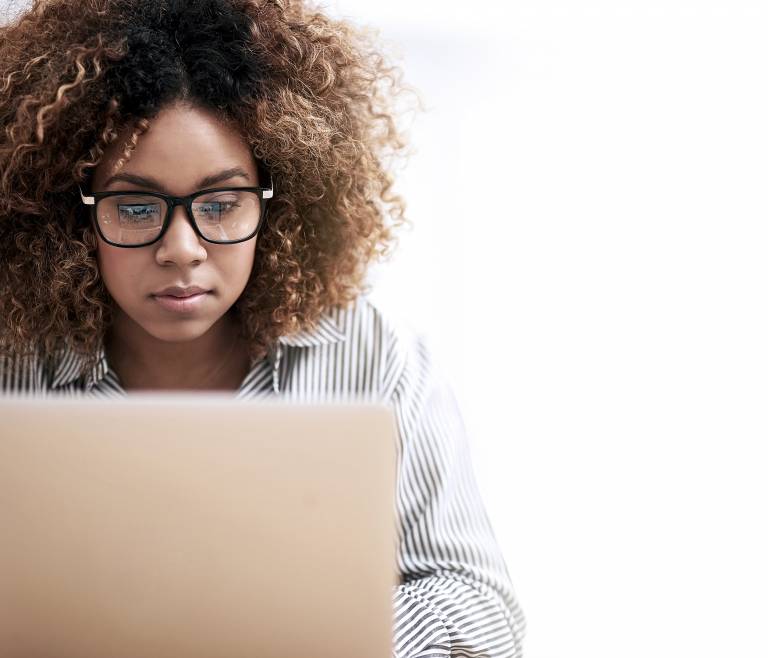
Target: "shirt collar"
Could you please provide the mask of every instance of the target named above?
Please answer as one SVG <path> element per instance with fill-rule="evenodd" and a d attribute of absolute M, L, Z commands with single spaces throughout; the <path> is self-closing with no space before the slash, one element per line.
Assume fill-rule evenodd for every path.
<path fill-rule="evenodd" d="M 345 339 L 345 335 L 337 320 L 329 314 L 324 314 L 318 321 L 315 327 L 278 338 L 277 343 L 281 346 L 285 346 L 301 348 L 327 345 L 339 342 Z M 65 348 L 59 355 L 54 368 L 51 388 L 54 389 L 66 386 L 78 379 L 84 364 L 85 357 Z M 86 390 L 90 390 L 107 376 L 109 368 L 104 347 L 101 343 L 98 348 L 96 364 L 85 375 L 84 381 Z M 280 365 L 280 360 L 283 351 L 281 347 L 270 352 L 270 359 L 276 372 Z"/>
<path fill-rule="evenodd" d="M 53 377 L 50 387 L 54 389 L 66 386 L 78 379 L 86 361 L 86 357 L 68 348 L 65 348 L 58 353 L 53 372 Z M 108 368 L 104 347 L 100 344 L 98 348 L 96 363 L 85 376 L 86 389 L 90 389 L 106 375 Z"/>

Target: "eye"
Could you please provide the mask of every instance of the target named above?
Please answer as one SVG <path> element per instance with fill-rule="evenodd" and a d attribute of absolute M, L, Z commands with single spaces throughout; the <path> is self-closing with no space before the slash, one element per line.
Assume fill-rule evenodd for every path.
<path fill-rule="evenodd" d="M 236 208 L 240 205 L 237 201 L 214 201 L 195 205 L 195 210 L 204 213 L 224 213 Z"/>
<path fill-rule="evenodd" d="M 240 197 L 238 193 L 231 191 L 209 194 L 192 204 L 194 215 L 204 221 L 219 221 L 226 217 L 234 215 L 241 208 Z"/>
<path fill-rule="evenodd" d="M 161 213 L 160 205 L 155 203 L 117 203 L 118 216 L 121 223 L 127 223 L 135 225 L 150 224 L 156 224 L 160 217 Z"/>

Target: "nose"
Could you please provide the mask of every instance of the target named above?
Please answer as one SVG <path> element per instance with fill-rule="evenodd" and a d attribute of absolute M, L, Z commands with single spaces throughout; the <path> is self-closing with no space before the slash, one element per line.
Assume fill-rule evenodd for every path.
<path fill-rule="evenodd" d="M 207 251 L 201 238 L 199 238 L 190 222 L 185 208 L 181 205 L 174 207 L 168 228 L 159 243 L 156 253 L 156 260 L 160 265 L 173 264 L 180 266 L 192 265 L 203 262 L 207 259 Z"/>

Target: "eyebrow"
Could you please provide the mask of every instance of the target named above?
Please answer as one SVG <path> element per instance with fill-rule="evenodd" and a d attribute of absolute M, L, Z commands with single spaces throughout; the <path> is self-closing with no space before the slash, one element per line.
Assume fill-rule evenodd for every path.
<path fill-rule="evenodd" d="M 108 187 L 115 182 L 125 182 L 157 191 L 163 191 L 163 185 L 152 177 L 148 177 L 127 173 L 117 173 L 111 177 L 105 182 L 104 187 Z M 241 167 L 234 167 L 222 171 L 218 173 L 206 176 L 197 182 L 196 189 L 204 189 L 223 181 L 238 177 L 250 180 L 248 173 Z"/>

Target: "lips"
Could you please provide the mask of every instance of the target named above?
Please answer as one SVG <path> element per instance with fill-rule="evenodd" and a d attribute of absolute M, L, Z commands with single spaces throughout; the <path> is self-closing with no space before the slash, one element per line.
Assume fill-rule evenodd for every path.
<path fill-rule="evenodd" d="M 181 287 L 179 286 L 171 286 L 154 293 L 153 296 L 160 297 L 169 297 L 182 298 L 191 297 L 203 293 L 210 292 L 209 290 L 198 286 Z"/>
<path fill-rule="evenodd" d="M 209 296 L 211 292 L 210 290 L 196 286 L 183 287 L 177 286 L 171 286 L 152 294 L 152 298 L 165 310 L 177 313 L 193 313 L 199 310 Z"/>

